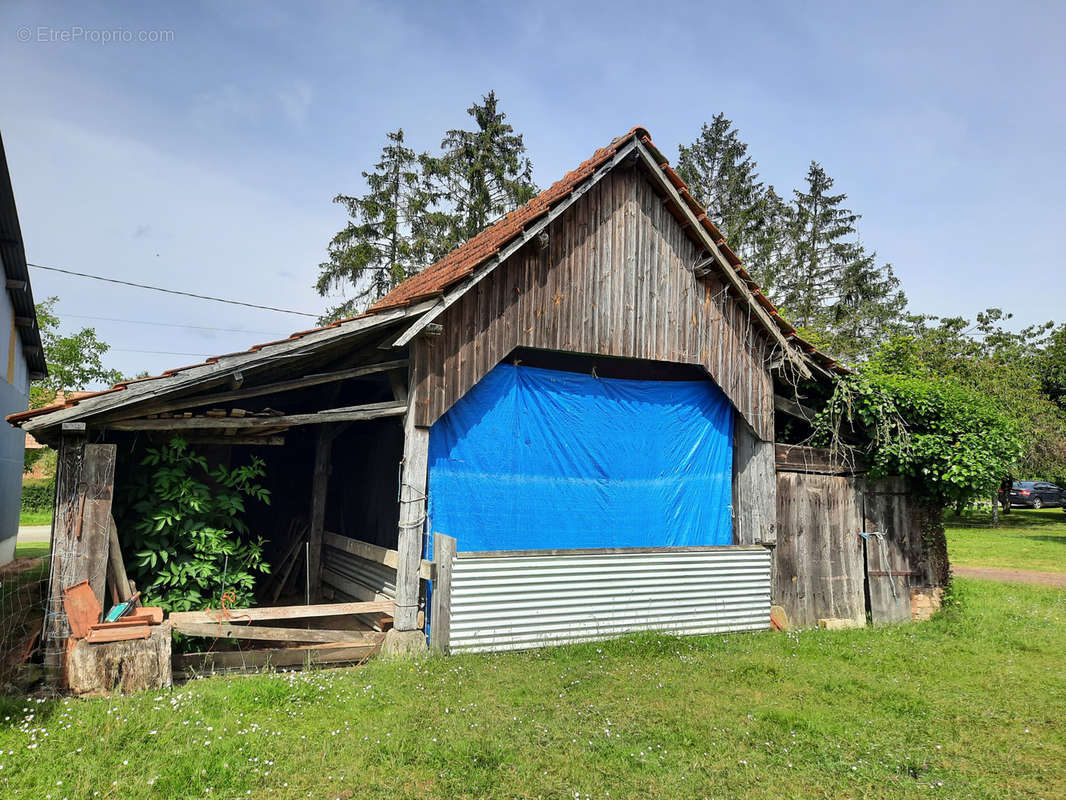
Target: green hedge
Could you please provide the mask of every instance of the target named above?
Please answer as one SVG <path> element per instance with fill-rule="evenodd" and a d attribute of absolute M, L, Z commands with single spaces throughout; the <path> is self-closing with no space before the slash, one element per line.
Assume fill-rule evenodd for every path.
<path fill-rule="evenodd" d="M 54 478 L 41 478 L 39 479 L 24 479 L 23 484 L 21 507 L 21 511 L 49 511 L 53 509 L 54 495 Z"/>

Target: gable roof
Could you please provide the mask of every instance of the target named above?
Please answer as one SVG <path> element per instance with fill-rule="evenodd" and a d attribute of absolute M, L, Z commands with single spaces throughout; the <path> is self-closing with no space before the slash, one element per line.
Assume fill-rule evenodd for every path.
<path fill-rule="evenodd" d="M 403 282 L 369 308 L 367 313 L 375 313 L 431 298 L 441 298 L 445 292 L 472 277 L 479 268 L 544 219 L 554 207 L 564 202 L 594 177 L 597 171 L 632 142 L 637 142 L 653 157 L 655 166 L 674 189 L 684 207 L 668 199 L 668 207 L 681 226 L 689 229 L 692 215 L 714 244 L 723 261 L 719 265 L 723 270 L 732 272 L 741 282 L 748 300 L 762 309 L 775 337 L 782 337 L 813 362 L 825 369 L 845 373 L 846 369 L 799 336 L 796 328 L 785 320 L 743 266 L 740 258 L 730 249 L 721 232 L 689 191 L 688 187 L 653 143 L 647 130 L 638 126 L 596 151 L 592 156 L 524 205 L 509 213 L 438 261 Z"/>
<path fill-rule="evenodd" d="M 245 351 L 209 358 L 203 363 L 165 371 L 158 376 L 116 383 L 112 388 L 84 395 L 52 406 L 8 415 L 7 420 L 13 425 L 79 405 L 86 405 L 86 416 L 96 408 L 95 398 L 117 393 L 144 382 L 164 381 L 176 388 L 188 386 L 188 378 L 217 371 L 203 369 L 221 364 L 237 366 L 254 362 L 279 350 L 297 350 L 293 343 L 306 339 L 315 343 L 324 337 L 338 336 L 376 322 L 372 317 L 410 318 L 408 332 L 395 343 L 403 342 L 445 308 L 444 296 L 450 289 L 456 298 L 473 285 L 482 269 L 549 223 L 553 210 L 560 209 L 612 166 L 612 161 L 629 149 L 638 149 L 649 166 L 665 180 L 667 207 L 687 233 L 711 251 L 712 262 L 757 312 L 755 316 L 770 335 L 786 344 L 807 363 L 844 374 L 849 371 L 799 336 L 796 328 L 784 320 L 745 269 L 720 232 L 655 145 L 645 127 L 636 127 L 616 138 L 520 208 L 514 210 L 436 262 L 400 284 L 360 315 L 325 326 L 295 333 L 288 338 L 254 346 Z M 152 386 L 155 396 L 170 389 L 169 385 Z M 65 414 L 62 422 L 77 418 Z"/>

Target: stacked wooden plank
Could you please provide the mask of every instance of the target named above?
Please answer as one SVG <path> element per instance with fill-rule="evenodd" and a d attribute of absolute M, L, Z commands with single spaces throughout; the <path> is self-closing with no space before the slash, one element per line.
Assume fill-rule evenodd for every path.
<path fill-rule="evenodd" d="M 348 620 L 367 615 L 385 615 L 393 613 L 392 600 L 381 601 L 238 609 L 225 609 L 196 612 L 174 612 L 168 618 L 175 632 L 194 637 L 275 643 L 273 647 L 224 651 L 212 650 L 176 655 L 174 661 L 175 670 L 200 671 L 296 666 L 314 664 L 361 662 L 378 651 L 385 635 L 382 631 L 356 629 Z M 322 620 L 342 618 L 342 629 L 329 628 Z M 316 619 L 316 627 L 290 627 L 301 623 L 308 624 Z M 273 625 L 259 625 L 258 622 L 273 622 Z"/>
<path fill-rule="evenodd" d="M 239 408 L 226 409 L 222 408 L 213 408 L 200 413 L 188 411 L 164 412 L 147 415 L 146 419 L 183 419 L 206 418 L 217 419 L 229 417 L 236 418 L 246 418 L 282 416 L 284 412 L 272 408 L 268 408 L 257 411 L 249 411 Z"/>

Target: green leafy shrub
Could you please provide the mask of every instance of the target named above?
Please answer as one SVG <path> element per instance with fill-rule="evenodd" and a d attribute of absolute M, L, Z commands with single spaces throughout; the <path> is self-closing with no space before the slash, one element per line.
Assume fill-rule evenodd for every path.
<path fill-rule="evenodd" d="M 248 499 L 270 504 L 269 492 L 256 481 L 265 474 L 263 460 L 254 457 L 249 464 L 230 468 L 220 465 L 210 468 L 205 458 L 189 450 L 186 440 L 176 437 L 163 446 L 147 448 L 133 482 L 123 494 L 127 504 L 122 514 L 124 547 L 132 562 L 130 573 L 147 599 L 170 611 L 200 610 L 217 603 L 224 592 L 234 593 L 233 606 L 251 605 L 257 573 L 269 573 L 269 566 L 263 558 L 263 538 L 251 536 L 242 516 Z"/>
<path fill-rule="evenodd" d="M 833 397 L 816 422 L 822 443 L 838 446 L 850 436 L 865 442 L 859 448 L 870 462 L 873 476 L 900 475 L 909 478 L 918 496 L 937 504 L 965 503 L 978 496 L 989 497 L 1022 455 L 1023 443 L 1014 419 L 990 396 L 965 387 L 951 379 L 881 374 L 871 370 L 840 380 Z"/>
<path fill-rule="evenodd" d="M 26 512 L 38 512 L 51 511 L 53 507 L 55 488 L 54 478 L 33 478 L 23 480 L 21 503 L 21 511 Z"/>
<path fill-rule="evenodd" d="M 24 472 L 30 472 L 36 464 L 46 452 L 46 448 L 26 448 L 24 451 Z"/>

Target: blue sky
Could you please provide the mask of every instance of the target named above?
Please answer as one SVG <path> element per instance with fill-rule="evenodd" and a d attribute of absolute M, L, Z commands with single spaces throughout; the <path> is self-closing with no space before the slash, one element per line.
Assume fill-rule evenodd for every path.
<path fill-rule="evenodd" d="M 465 126 L 470 102 L 494 88 L 513 126 L 525 135 L 539 185 L 548 185 L 616 135 L 643 124 L 670 159 L 719 110 L 738 125 L 765 179 L 785 194 L 801 183 L 811 158 L 821 161 L 861 220 L 862 241 L 897 269 L 915 312 L 969 315 L 989 306 L 1004 307 L 1023 323 L 1065 318 L 1066 262 L 1061 242 L 1066 215 L 1066 5 L 1053 3 L 593 3 L 271 2 L 4 4 L 0 11 L 0 119 L 30 261 L 315 313 L 326 305 L 310 288 L 329 237 L 344 224 L 343 210 L 329 202 L 337 192 L 358 193 L 388 130 L 403 126 L 416 149 L 433 148 L 447 128 Z M 159 295 L 33 270 L 35 296 L 60 295 L 59 313 L 69 325 L 93 325 L 113 347 L 109 363 L 129 374 L 181 365 L 308 326 L 303 318 Z M 78 30 L 170 31 L 165 42 L 47 41 Z M 222 332 L 86 319 L 103 317 L 242 330 Z"/>

